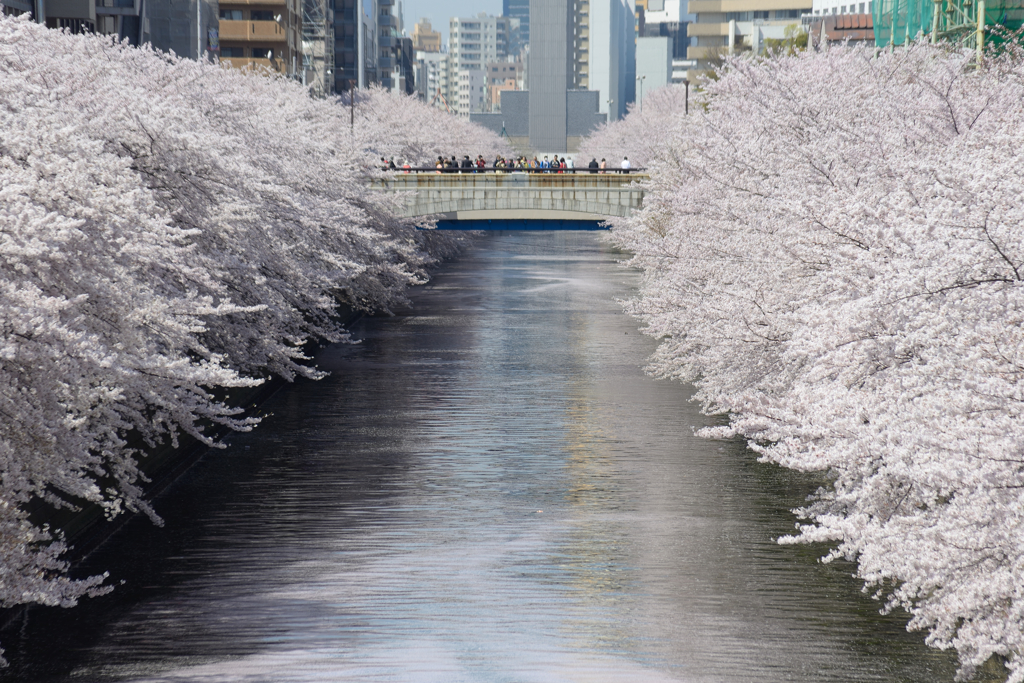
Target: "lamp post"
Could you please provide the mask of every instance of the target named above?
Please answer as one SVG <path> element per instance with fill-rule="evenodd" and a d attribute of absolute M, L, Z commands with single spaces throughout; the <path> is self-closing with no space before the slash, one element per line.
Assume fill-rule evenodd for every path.
<path fill-rule="evenodd" d="M 610 124 L 611 116 L 611 105 L 616 101 L 613 99 L 607 99 L 606 102 L 608 106 L 608 121 Z"/>
<path fill-rule="evenodd" d="M 687 116 L 688 114 L 688 109 L 689 87 L 690 84 L 688 79 L 684 79 L 683 81 L 685 88 L 685 107 L 684 111 Z"/>
<path fill-rule="evenodd" d="M 639 99 L 640 111 L 642 114 L 643 102 L 643 87 L 644 81 L 646 78 L 646 74 L 635 79 L 639 82 L 640 87 L 639 92 Z"/>

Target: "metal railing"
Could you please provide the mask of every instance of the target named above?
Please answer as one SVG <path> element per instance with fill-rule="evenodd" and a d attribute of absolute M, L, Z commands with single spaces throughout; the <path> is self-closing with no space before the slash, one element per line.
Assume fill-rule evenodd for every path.
<path fill-rule="evenodd" d="M 599 169 L 581 168 L 504 168 L 490 166 L 483 168 L 474 167 L 468 168 L 445 168 L 439 169 L 435 167 L 401 167 L 382 169 L 386 173 L 401 174 L 463 175 L 490 174 L 504 175 L 509 174 L 554 175 L 562 174 L 577 175 L 633 175 L 646 174 L 647 168 L 632 168 L 628 169 L 614 168 Z"/>

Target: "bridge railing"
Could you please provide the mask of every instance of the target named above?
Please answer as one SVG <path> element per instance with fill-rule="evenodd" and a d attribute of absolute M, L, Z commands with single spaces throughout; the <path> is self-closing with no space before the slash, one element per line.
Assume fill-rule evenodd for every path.
<path fill-rule="evenodd" d="M 599 220 L 610 217 L 628 217 L 641 206 L 644 193 L 643 181 L 649 177 L 640 169 L 620 169 L 603 173 L 590 173 L 588 169 L 562 169 L 562 174 L 556 171 L 537 172 L 466 169 L 461 172 L 450 171 L 402 169 L 396 172 L 384 173 L 372 183 L 382 191 L 407 195 L 400 216 L 441 216 L 449 220 L 513 218 L 518 219 Z"/>
<path fill-rule="evenodd" d="M 504 175 L 508 174 L 553 175 L 645 175 L 647 172 L 646 168 L 633 168 L 627 169 L 613 168 L 601 169 L 579 168 L 496 168 L 492 166 L 481 168 L 476 167 L 468 168 L 447 168 L 439 169 L 435 167 L 401 167 L 382 169 L 385 173 L 396 174 L 431 174 L 454 175 L 497 174 Z"/>

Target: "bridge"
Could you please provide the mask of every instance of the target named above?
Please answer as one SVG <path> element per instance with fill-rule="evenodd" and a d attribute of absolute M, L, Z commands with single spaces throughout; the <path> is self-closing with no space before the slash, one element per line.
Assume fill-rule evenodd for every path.
<path fill-rule="evenodd" d="M 438 217 L 437 229 L 460 230 L 604 230 L 602 223 L 612 217 L 627 217 L 642 204 L 644 192 L 638 182 L 649 177 L 638 171 L 622 172 L 617 170 L 598 173 L 578 169 L 567 172 L 484 171 L 438 172 L 434 169 L 410 169 L 408 173 L 400 169 L 389 173 L 379 183 L 384 192 L 406 194 L 408 199 L 400 213 L 403 217 Z"/>

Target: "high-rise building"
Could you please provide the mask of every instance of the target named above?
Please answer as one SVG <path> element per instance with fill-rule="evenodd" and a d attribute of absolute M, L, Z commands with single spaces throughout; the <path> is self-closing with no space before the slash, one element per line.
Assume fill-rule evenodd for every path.
<path fill-rule="evenodd" d="M 503 0 L 503 16 L 519 19 L 519 37 L 521 45 L 525 45 L 530 43 L 530 0 Z"/>
<path fill-rule="evenodd" d="M 377 16 L 379 11 L 377 0 L 333 0 L 334 72 L 336 92 L 343 92 L 355 87 L 364 88 L 377 82 Z"/>
<path fill-rule="evenodd" d="M 452 69 L 483 69 L 488 62 L 504 60 L 511 54 L 510 50 L 518 41 L 519 24 L 517 20 L 506 17 L 494 17 L 482 13 L 476 17 L 468 18 L 453 17 L 450 21 L 449 52 L 452 58 Z"/>
<path fill-rule="evenodd" d="M 713 67 L 723 55 L 748 50 L 759 53 L 763 48 L 765 38 L 784 39 L 787 28 L 796 25 L 800 27 L 802 14 L 810 13 L 813 0 L 727 0 L 690 0 L 688 10 L 695 15 L 694 22 L 687 25 L 687 35 L 696 40 L 687 48 L 687 58 L 697 61 L 696 70 L 703 71 Z"/>
<path fill-rule="evenodd" d="M 378 50 L 376 54 L 378 71 L 376 81 L 382 86 L 390 90 L 394 89 L 404 91 L 403 75 L 401 71 L 401 63 L 402 19 L 395 0 L 377 0 L 378 10 L 376 17 L 378 29 L 377 36 Z"/>
<path fill-rule="evenodd" d="M 576 52 L 574 60 L 578 88 L 600 91 L 600 112 L 607 114 L 609 122 L 618 120 L 626 114 L 628 104 L 635 100 L 635 66 L 636 58 L 635 9 L 634 0 L 577 0 L 575 12 L 576 34 Z"/>
<path fill-rule="evenodd" d="M 513 18 L 488 16 L 485 12 L 470 18 L 454 17 L 450 19 L 448 74 L 448 82 L 454 89 L 444 95 L 460 115 L 468 116 L 472 112 L 485 111 L 487 96 L 486 67 L 488 63 L 507 60 L 510 46 L 518 43 L 519 21 Z"/>
<path fill-rule="evenodd" d="M 441 32 L 433 31 L 429 19 L 423 17 L 414 27 L 412 37 L 414 49 L 418 52 L 440 52 L 442 39 Z"/>

